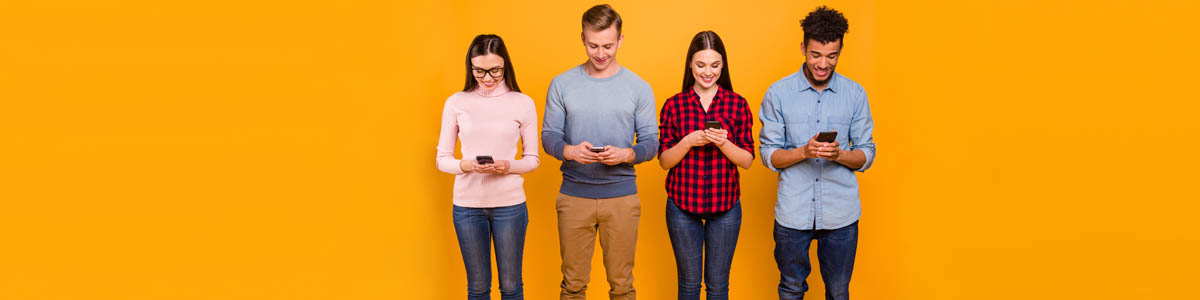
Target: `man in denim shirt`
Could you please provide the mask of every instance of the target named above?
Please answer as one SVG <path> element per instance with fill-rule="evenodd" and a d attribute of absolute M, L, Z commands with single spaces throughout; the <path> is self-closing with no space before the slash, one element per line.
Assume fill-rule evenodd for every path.
<path fill-rule="evenodd" d="M 840 12 L 823 6 L 807 15 L 802 22 L 804 33 L 803 53 L 807 59 L 801 70 L 774 83 L 767 90 L 759 114 L 763 127 L 760 133 L 762 161 L 770 169 L 779 173 L 774 236 L 776 243 L 775 256 L 781 275 L 778 291 L 781 299 L 801 299 L 808 288 L 805 278 L 812 272 L 808 249 L 813 239 L 818 241 L 818 258 L 826 289 L 826 299 L 849 299 L 848 290 L 855 257 L 861 208 L 855 171 L 863 172 L 870 167 L 875 157 L 875 146 L 872 139 L 873 123 L 865 92 L 862 86 L 834 71 L 843 43 L 842 39 L 848 27 L 848 22 Z M 816 141 L 817 134 L 823 131 L 837 131 L 835 142 L 826 143 Z"/>

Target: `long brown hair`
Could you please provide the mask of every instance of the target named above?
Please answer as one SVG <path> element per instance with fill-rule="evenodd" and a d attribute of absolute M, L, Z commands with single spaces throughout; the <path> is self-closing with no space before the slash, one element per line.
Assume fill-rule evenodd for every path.
<path fill-rule="evenodd" d="M 696 34 L 690 44 L 686 57 L 682 92 L 687 92 L 695 83 L 691 66 L 692 61 L 694 54 L 700 51 L 710 49 L 715 51 L 720 54 L 723 62 L 720 75 L 716 83 L 721 87 L 729 91 L 733 91 L 730 75 L 729 66 L 729 60 L 723 43 L 719 36 L 713 31 L 703 31 Z"/>
<path fill-rule="evenodd" d="M 504 61 L 504 75 L 503 80 L 510 91 L 520 92 L 515 73 L 514 67 L 502 38 L 493 34 L 482 34 L 475 37 L 468 48 L 465 65 L 466 71 L 466 81 L 463 91 L 470 92 L 478 87 L 478 83 L 472 73 L 472 66 L 471 58 L 489 54 L 495 54 L 501 57 Z"/>

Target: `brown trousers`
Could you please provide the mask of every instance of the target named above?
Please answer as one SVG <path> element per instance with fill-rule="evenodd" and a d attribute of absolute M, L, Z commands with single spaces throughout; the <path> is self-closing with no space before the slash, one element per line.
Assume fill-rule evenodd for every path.
<path fill-rule="evenodd" d="M 565 195 L 560 193 L 556 200 L 563 277 L 560 299 L 564 300 L 585 299 L 586 288 L 590 280 L 591 263 L 595 239 L 599 236 L 608 283 L 612 286 L 609 292 L 610 299 L 636 299 L 636 294 L 633 284 L 633 272 L 638 225 L 640 214 L 640 202 L 636 194 L 622 197 L 600 199 L 582 198 Z"/>

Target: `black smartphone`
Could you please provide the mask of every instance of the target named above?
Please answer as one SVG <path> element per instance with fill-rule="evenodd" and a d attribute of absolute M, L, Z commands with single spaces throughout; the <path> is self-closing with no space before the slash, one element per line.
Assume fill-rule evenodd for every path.
<path fill-rule="evenodd" d="M 493 158 L 489 155 L 480 155 L 476 157 L 476 159 L 477 163 L 483 165 L 489 164 L 493 164 L 494 162 Z"/>
<path fill-rule="evenodd" d="M 712 120 L 708 120 L 710 121 L 706 121 L 706 129 L 720 129 L 722 128 L 722 124 L 718 121 Z"/>
<path fill-rule="evenodd" d="M 590 151 L 595 153 L 599 153 L 604 151 L 604 147 L 600 146 L 592 146 L 591 148 L 590 146 Z"/>
<path fill-rule="evenodd" d="M 835 131 L 822 131 L 824 132 L 820 132 L 816 138 L 816 141 L 824 143 L 831 143 L 835 141 L 836 140 L 837 132 Z"/>

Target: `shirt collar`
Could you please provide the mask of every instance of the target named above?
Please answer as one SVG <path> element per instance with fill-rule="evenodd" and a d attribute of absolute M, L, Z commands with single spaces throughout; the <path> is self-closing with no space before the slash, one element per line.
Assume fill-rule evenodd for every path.
<path fill-rule="evenodd" d="M 815 89 L 808 80 L 805 71 L 807 67 L 806 64 L 803 64 L 801 69 L 798 74 L 800 83 L 799 87 L 799 91 L 803 91 L 809 89 L 813 89 L 815 92 Z M 826 86 L 826 90 L 837 93 L 837 84 L 840 82 L 838 73 L 835 71 L 831 74 L 831 78 Z"/>
<path fill-rule="evenodd" d="M 714 102 L 716 102 L 718 98 L 719 99 L 723 98 L 723 94 L 727 92 L 727 90 L 726 90 L 718 84 L 716 84 L 717 91 L 714 95 Z M 698 98 L 699 96 L 697 92 L 696 93 L 695 88 L 694 86 L 687 89 L 687 93 L 690 97 L 694 97 Z"/>

